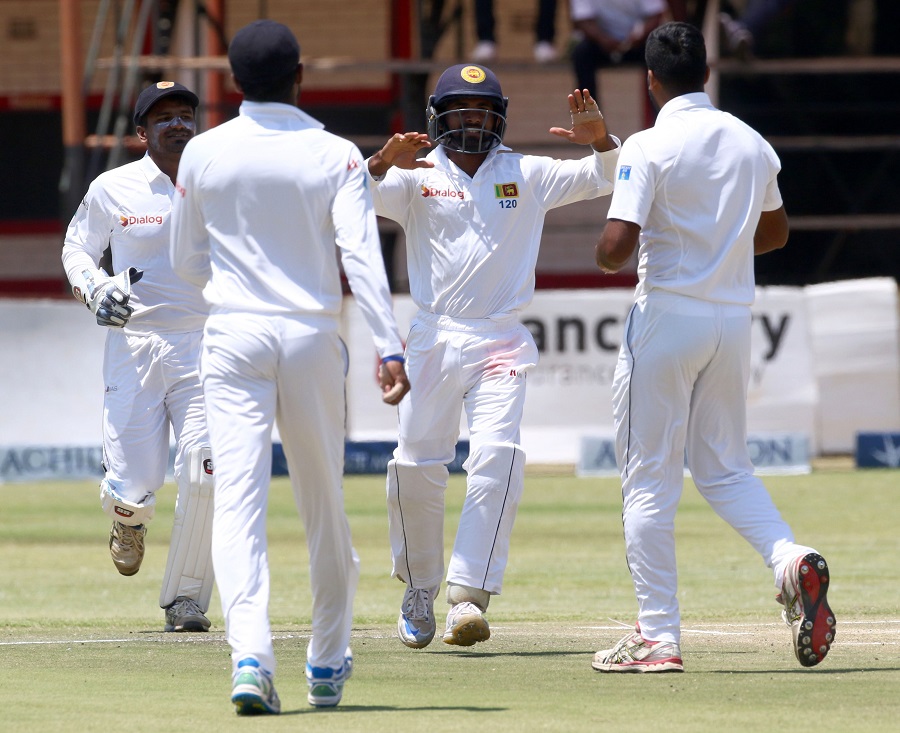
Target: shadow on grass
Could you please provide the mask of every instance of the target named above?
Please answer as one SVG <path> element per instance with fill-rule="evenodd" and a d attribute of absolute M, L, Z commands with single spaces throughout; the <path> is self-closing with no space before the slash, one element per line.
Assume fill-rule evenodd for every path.
<path fill-rule="evenodd" d="M 821 668 L 811 669 L 799 668 L 787 670 L 764 669 L 758 670 L 723 670 L 691 671 L 692 674 L 703 675 L 794 675 L 801 674 L 824 675 L 888 672 L 900 672 L 900 667 L 863 667 L 861 668 Z"/>
<path fill-rule="evenodd" d="M 481 713 L 490 712 L 503 713 L 508 712 L 509 708 L 501 707 L 457 706 L 420 706 L 354 705 L 341 705 L 331 708 L 309 708 L 286 711 L 281 711 L 280 716 L 286 716 L 317 714 L 328 714 L 374 712 L 412 712 L 435 711 L 466 712 L 476 712 Z"/>
<path fill-rule="evenodd" d="M 492 652 L 470 651 L 458 651 L 449 653 L 451 657 L 470 659 L 519 657 L 524 658 L 537 658 L 556 657 L 593 655 L 596 650 L 559 651 L 512 651 Z M 440 653 L 447 656 L 447 651 L 442 650 L 439 652 L 436 650 L 432 653 Z"/>

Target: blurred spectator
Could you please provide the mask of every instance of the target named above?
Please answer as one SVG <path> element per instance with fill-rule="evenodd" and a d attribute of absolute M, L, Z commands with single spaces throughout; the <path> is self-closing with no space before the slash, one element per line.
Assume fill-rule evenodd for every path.
<path fill-rule="evenodd" d="M 750 59 L 753 55 L 756 41 L 762 37 L 770 23 L 781 15 L 790 7 L 795 4 L 796 0 L 746 0 L 743 13 L 732 15 L 726 12 L 720 13 L 720 22 L 725 43 L 724 50 L 741 59 Z"/>
<path fill-rule="evenodd" d="M 666 0 L 570 0 L 571 17 L 574 28 L 582 35 L 572 51 L 572 60 L 578 89 L 588 89 L 599 104 L 599 96 L 596 81 L 596 69 L 626 62 L 644 63 L 644 44 L 649 33 L 660 25 L 669 8 Z"/>
<path fill-rule="evenodd" d="M 470 54 L 470 59 L 475 62 L 485 64 L 497 59 L 497 47 L 493 6 L 493 0 L 475 0 L 475 19 L 478 42 Z M 535 45 L 533 51 L 535 60 L 540 63 L 548 63 L 557 59 L 558 53 L 554 44 L 557 0 L 537 0 L 537 19 L 535 29 Z"/>

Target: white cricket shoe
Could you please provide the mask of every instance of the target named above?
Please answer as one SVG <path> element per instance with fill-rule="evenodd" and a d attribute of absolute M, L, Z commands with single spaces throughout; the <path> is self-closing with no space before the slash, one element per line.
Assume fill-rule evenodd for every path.
<path fill-rule="evenodd" d="M 679 644 L 672 642 L 653 642 L 642 638 L 638 625 L 635 630 L 624 637 L 611 649 L 599 651 L 595 654 L 592 663 L 593 669 L 602 672 L 683 672 L 683 665 Z"/>
<path fill-rule="evenodd" d="M 790 561 L 784 575 L 781 592 L 775 599 L 784 606 L 782 616 L 786 624 L 791 627 L 794 653 L 802 667 L 812 667 L 822 661 L 829 652 L 836 633 L 836 619 L 827 602 L 827 591 L 830 580 L 828 567 L 824 558 L 816 553 L 809 553 Z"/>
<path fill-rule="evenodd" d="M 348 647 L 345 652 L 343 664 L 340 668 L 322 667 L 314 667 L 307 663 L 306 668 L 306 675 L 308 686 L 308 703 L 315 707 L 335 707 L 341 701 L 344 684 L 351 677 L 353 669 L 352 650 Z"/>
<path fill-rule="evenodd" d="M 146 527 L 142 525 L 130 526 L 114 521 L 111 527 L 109 535 L 109 549 L 112 560 L 119 573 L 125 576 L 132 576 L 139 571 L 144 556 Z"/>
<path fill-rule="evenodd" d="M 471 602 L 463 602 L 453 605 L 448 613 L 446 629 L 441 640 L 447 644 L 461 646 L 471 646 L 478 642 L 487 641 L 490 637 L 490 631 L 488 622 L 480 608 Z"/>
<path fill-rule="evenodd" d="M 252 657 L 246 657 L 238 662 L 237 667 L 233 675 L 233 687 L 231 701 L 235 706 L 237 715 L 279 714 L 281 710 L 280 700 L 274 687 L 271 674 L 262 668 L 257 660 Z"/>
<path fill-rule="evenodd" d="M 433 611 L 434 599 L 438 591 L 438 587 L 427 589 L 416 589 L 408 586 L 403 599 L 397 626 L 398 636 L 403 644 L 411 648 L 424 648 L 433 640 L 436 630 L 436 624 Z"/>

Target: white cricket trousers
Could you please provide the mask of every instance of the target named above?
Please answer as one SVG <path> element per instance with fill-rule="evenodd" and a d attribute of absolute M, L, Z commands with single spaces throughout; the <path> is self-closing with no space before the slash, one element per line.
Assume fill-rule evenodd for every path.
<path fill-rule="evenodd" d="M 406 365 L 412 389 L 399 406 L 399 444 L 388 470 L 387 492 L 393 575 L 416 588 L 439 587 L 444 569 L 443 536 L 448 464 L 454 458 L 462 409 L 466 414 L 471 452 L 463 467 L 467 473 L 467 491 L 447 574 L 447 581 L 500 594 L 513 525 L 524 487 L 524 453 L 519 445 L 527 370 L 536 364 L 539 355 L 530 332 L 513 317 L 499 322 L 486 319 L 457 319 L 420 312 L 411 328 L 406 347 Z"/>
<path fill-rule="evenodd" d="M 174 477 L 177 488 L 176 519 L 183 514 L 191 493 L 189 470 L 186 460 L 192 448 L 208 445 L 209 441 L 199 372 L 202 332 L 136 334 L 110 329 L 106 340 L 103 373 L 105 388 L 103 416 L 103 459 L 106 481 L 124 498 L 135 503 L 154 504 L 156 492 L 164 485 L 169 456 L 170 426 L 175 439 Z M 204 568 L 211 575 L 208 538 L 184 531 L 171 533 L 169 560 L 183 557 L 182 568 Z M 181 595 L 197 601 L 205 613 L 208 609 L 208 596 L 212 586 L 211 578 L 193 578 L 187 573 L 178 575 L 179 580 L 169 585 L 164 579 L 159 602 L 165 608 Z"/>
<path fill-rule="evenodd" d="M 176 441 L 174 472 L 176 483 L 181 487 L 187 453 L 191 447 L 207 444 L 206 422 L 198 368 L 203 332 L 136 335 L 110 329 L 106 340 L 103 370 L 105 388 L 103 412 L 103 457 L 107 479 L 125 499 L 140 504 L 164 485 L 169 456 L 170 425 Z"/>
<path fill-rule="evenodd" d="M 237 313 L 211 314 L 206 325 L 201 370 L 215 469 L 215 506 L 212 543 L 213 559 L 234 666 L 243 657 L 254 656 L 272 674 L 276 669 L 268 611 L 270 580 L 267 548 L 266 517 L 272 466 L 272 427 L 277 422 L 290 472 L 292 491 L 306 532 L 312 594 L 312 635 L 306 655 L 313 666 L 341 667 L 350 639 L 353 601 L 360 569 L 344 510 L 342 482 L 344 451 L 346 350 L 337 333 L 337 321 L 329 317 L 286 317 Z"/>
<path fill-rule="evenodd" d="M 749 542 L 775 574 L 775 587 L 779 589 L 788 560 L 815 550 L 795 544 L 791 528 L 784 522 L 761 481 L 755 475 L 746 444 L 746 395 L 750 366 L 750 306 L 714 303 L 654 290 L 637 299 L 628 317 L 613 383 L 613 399 L 617 459 L 623 486 L 623 519 L 627 560 L 639 605 L 638 619 L 644 639 L 680 643 L 680 614 L 678 605 L 674 521 L 683 486 L 685 454 L 695 486 L 715 512 Z"/>

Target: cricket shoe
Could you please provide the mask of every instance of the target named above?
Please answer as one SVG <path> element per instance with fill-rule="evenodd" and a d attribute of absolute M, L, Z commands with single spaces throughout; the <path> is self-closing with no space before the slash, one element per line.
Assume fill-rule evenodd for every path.
<path fill-rule="evenodd" d="M 211 624 L 200 607 L 194 600 L 184 596 L 178 596 L 174 602 L 165 608 L 166 627 L 165 632 L 207 632 Z"/>
<path fill-rule="evenodd" d="M 398 635 L 403 644 L 411 648 L 424 648 L 432 641 L 436 630 L 436 624 L 433 611 L 434 598 L 439 588 L 423 589 L 413 588 L 408 586 L 403 599 L 397 626 Z"/>
<path fill-rule="evenodd" d="M 307 663 L 306 668 L 306 675 L 308 686 L 308 703 L 315 707 L 335 707 L 341 701 L 344 684 L 351 677 L 353 668 L 353 659 L 351 649 L 347 647 L 341 668 L 321 667 L 314 667 Z"/>
<path fill-rule="evenodd" d="M 132 576 L 139 571 L 144 556 L 146 527 L 142 525 L 130 526 L 114 521 L 111 527 L 109 535 L 109 547 L 112 560 L 119 573 L 125 576 Z"/>
<path fill-rule="evenodd" d="M 602 672 L 683 672 L 683 664 L 678 643 L 660 641 L 654 642 L 644 639 L 641 634 L 639 625 L 636 625 L 635 631 L 625 636 L 611 649 L 599 651 L 595 654 L 592 663 L 593 669 Z"/>
<path fill-rule="evenodd" d="M 480 608 L 471 602 L 461 602 L 452 606 L 448 614 L 446 628 L 442 638 L 443 642 L 450 645 L 465 646 L 471 646 L 478 642 L 487 641 L 490 637 L 489 625 Z"/>
<path fill-rule="evenodd" d="M 233 678 L 233 687 L 231 699 L 236 708 L 236 714 L 244 716 L 270 714 L 279 714 L 281 710 L 281 704 L 273 683 L 271 674 L 262 668 L 257 660 L 252 657 L 246 657 L 238 662 Z"/>
<path fill-rule="evenodd" d="M 836 633 L 836 619 L 827 602 L 826 596 L 830 580 L 828 566 L 823 557 L 816 553 L 808 553 L 789 562 L 785 573 L 781 592 L 776 598 L 784 607 L 782 616 L 786 624 L 791 627 L 794 653 L 802 667 L 812 667 L 822 661 L 829 651 Z"/>

